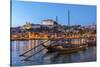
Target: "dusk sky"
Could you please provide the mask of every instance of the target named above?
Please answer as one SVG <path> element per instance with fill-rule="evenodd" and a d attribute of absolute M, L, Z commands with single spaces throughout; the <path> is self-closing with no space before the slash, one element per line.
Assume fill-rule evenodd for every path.
<path fill-rule="evenodd" d="M 17 1 L 13 1 L 12 4 L 12 25 L 13 27 L 18 26 L 24 25 L 27 22 L 25 21 L 30 22 L 36 24 L 41 24 L 41 21 L 45 19 L 51 19 L 55 20 L 56 18 L 57 15 L 58 17 L 58 23 L 63 25 L 67 25 L 68 23 L 68 9 L 70 12 L 70 24 L 73 25 L 87 25 L 96 24 L 96 6 L 86 5 L 81 5 L 63 4 L 51 3 L 35 2 L 18 1 Z"/>

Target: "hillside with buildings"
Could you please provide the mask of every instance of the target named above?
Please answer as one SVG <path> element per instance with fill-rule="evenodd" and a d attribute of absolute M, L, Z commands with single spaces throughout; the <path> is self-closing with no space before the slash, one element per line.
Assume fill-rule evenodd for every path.
<path fill-rule="evenodd" d="M 47 20 L 43 20 L 42 19 L 41 24 L 33 24 L 29 22 L 25 22 L 27 23 L 22 26 L 15 27 L 11 27 L 11 37 L 12 41 L 14 39 L 35 39 L 39 38 L 40 39 L 45 38 L 43 39 L 47 38 L 46 39 L 50 37 L 66 37 L 71 36 L 76 37 L 83 36 L 87 35 L 85 36 L 96 35 L 96 25 L 80 26 L 82 25 L 71 25 L 73 26 L 69 25 L 71 26 L 63 25 L 62 25 L 55 21 L 51 19 L 45 19 Z"/>

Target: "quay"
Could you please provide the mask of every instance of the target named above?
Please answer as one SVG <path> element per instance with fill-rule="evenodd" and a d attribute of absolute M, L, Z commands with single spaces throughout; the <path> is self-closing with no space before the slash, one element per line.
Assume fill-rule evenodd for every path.
<path fill-rule="evenodd" d="M 38 33 L 34 34 L 36 33 L 30 33 L 30 32 L 27 34 L 23 34 L 25 35 L 24 37 L 21 33 L 21 35 L 17 34 L 11 35 L 11 39 L 12 41 L 17 40 L 54 40 L 67 39 L 83 39 L 81 38 L 86 39 L 92 39 L 90 38 L 95 39 L 96 39 L 96 35 L 89 34 L 81 36 L 82 35 L 74 35 L 74 34 L 70 36 L 61 34 L 55 34 L 49 35 L 51 34 Z"/>

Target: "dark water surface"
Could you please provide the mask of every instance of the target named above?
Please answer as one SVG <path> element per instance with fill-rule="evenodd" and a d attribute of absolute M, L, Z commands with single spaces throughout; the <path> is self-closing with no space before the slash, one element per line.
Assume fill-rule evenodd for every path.
<path fill-rule="evenodd" d="M 11 55 L 12 53 L 11 58 L 11 64 L 14 66 L 23 66 L 34 65 L 47 64 L 51 64 L 66 63 L 81 62 L 96 61 L 96 49 L 95 45 L 94 47 L 88 47 L 86 50 L 77 52 L 78 53 L 64 54 L 60 55 L 57 53 L 47 53 L 47 50 L 45 49 L 40 52 L 39 53 L 35 55 L 28 59 L 30 60 L 26 61 L 23 61 L 23 59 L 31 55 L 35 52 L 37 52 L 45 47 L 41 46 L 40 46 L 34 50 L 31 51 L 24 56 L 22 56 L 20 57 L 19 55 L 27 51 L 28 50 L 29 50 L 34 47 L 43 42 L 45 40 L 30 40 L 28 41 L 11 41 L 11 51 L 12 49 L 11 53 L 12 51 Z M 44 44 L 48 44 L 52 42 L 51 41 L 47 43 Z"/>

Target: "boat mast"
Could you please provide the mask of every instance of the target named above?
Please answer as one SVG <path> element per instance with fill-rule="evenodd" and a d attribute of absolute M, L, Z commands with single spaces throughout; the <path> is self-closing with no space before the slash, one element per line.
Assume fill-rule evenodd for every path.
<path fill-rule="evenodd" d="M 58 16 L 56 16 L 56 22 L 58 22 Z"/>
<path fill-rule="evenodd" d="M 70 26 L 70 11 L 68 9 L 68 26 Z"/>
<path fill-rule="evenodd" d="M 71 34 L 70 29 L 70 11 L 68 9 L 68 27 L 69 31 L 68 32 L 68 36 L 72 35 Z M 71 39 L 69 37 L 68 39 L 69 45 L 71 43 Z"/>

